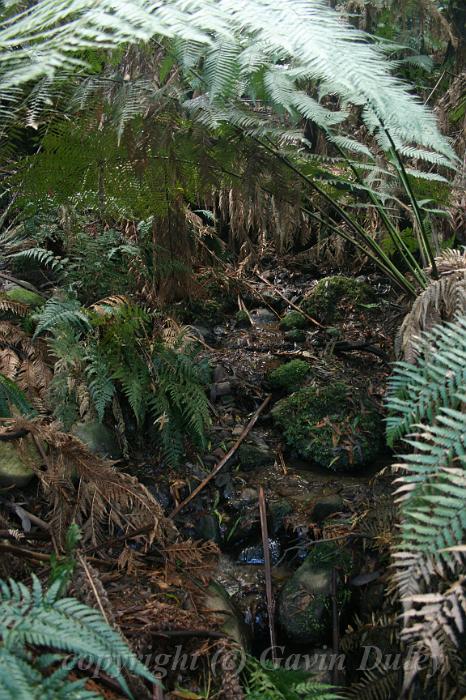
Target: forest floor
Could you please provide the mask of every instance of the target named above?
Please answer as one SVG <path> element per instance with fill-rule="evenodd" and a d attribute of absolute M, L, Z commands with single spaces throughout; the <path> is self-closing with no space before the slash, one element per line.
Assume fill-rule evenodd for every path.
<path fill-rule="evenodd" d="M 275 602 L 316 542 L 334 540 L 351 559 L 351 565 L 338 569 L 338 588 L 346 593 L 344 612 L 329 622 L 316 643 L 304 643 L 283 630 L 275 615 L 272 621 L 278 644 L 290 652 L 326 649 L 341 637 L 348 623 L 354 623 L 354 616 L 375 613 L 382 604 L 393 514 L 390 473 L 380 471 L 391 463 L 391 455 L 383 452 L 371 464 L 344 472 L 331 471 L 299 457 L 286 445 L 271 416 L 271 408 L 288 393 L 270 385 L 270 371 L 295 358 L 309 364 L 322 386 L 343 381 L 356 392 L 364 391 L 378 411 L 383 412 L 383 397 L 393 355 L 393 338 L 405 310 L 386 281 L 376 276 L 357 279 L 376 290 L 376 304 L 358 304 L 344 298 L 337 302 L 338 318 L 330 323 L 310 322 L 297 334 L 283 328 L 280 319 L 302 301 L 317 282 L 308 271 L 290 269 L 271 258 L 267 266 L 242 281 L 205 269 L 198 277 L 208 297 L 178 311 L 193 336 L 198 338 L 213 370 L 210 391 L 212 421 L 206 453 L 185 462 L 181 469 L 171 470 L 153 458 L 143 441 L 129 463 L 118 463 L 118 467 L 138 477 L 170 515 L 201 484 L 231 449 L 232 455 L 214 477 L 173 518 L 182 541 L 147 550 L 136 540 L 127 543 L 125 534 L 85 550 L 94 579 L 99 581 L 115 622 L 151 667 L 158 667 L 168 690 L 167 698 L 199 698 L 212 669 L 211 660 L 229 635 L 258 655 L 271 646 L 266 591 L 267 579 L 271 580 Z M 50 548 L 45 538 L 36 542 L 33 552 L 21 544 L 4 546 L 5 557 L 11 557 L 11 575 L 22 575 L 31 562 L 47 570 Z M 19 518 L 22 510 L 45 519 L 44 503 L 33 485 L 12 497 Z M 262 486 L 268 515 L 270 569 L 265 561 L 258 498 Z M 177 651 L 202 661 L 194 670 L 180 668 L 170 660 Z M 227 604 L 211 591 L 213 580 L 230 596 Z M 269 395 L 268 403 L 250 431 L 247 425 Z M 106 678 L 100 678 L 109 697 L 119 697 Z M 332 674 L 323 674 L 323 680 L 332 681 Z"/>

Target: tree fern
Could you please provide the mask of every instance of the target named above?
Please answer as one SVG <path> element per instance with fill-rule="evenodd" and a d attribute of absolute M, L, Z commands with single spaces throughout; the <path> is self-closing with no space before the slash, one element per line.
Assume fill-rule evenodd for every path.
<path fill-rule="evenodd" d="M 85 679 L 74 681 L 67 680 L 69 673 L 81 662 L 86 662 L 102 670 L 117 681 L 125 694 L 132 697 L 123 674 L 124 669 L 152 682 L 157 681 L 131 651 L 118 633 L 109 626 L 98 612 L 73 598 L 59 598 L 61 581 L 57 580 L 45 592 L 34 573 L 32 589 L 11 579 L 7 582 L 0 580 L 0 689 L 2 698 L 28 698 L 49 699 L 64 698 L 96 698 L 100 696 L 85 689 Z M 30 652 L 31 647 L 35 653 Z"/>
<path fill-rule="evenodd" d="M 202 81 L 203 88 L 211 101 L 230 95 L 248 94 L 250 85 L 261 79 L 257 64 L 270 69 L 281 82 L 283 75 L 290 79 L 286 102 L 303 115 L 312 112 L 313 118 L 326 120 L 326 111 L 316 106 L 310 110 L 310 103 L 296 86 L 304 80 L 319 82 L 321 94 L 336 93 L 344 106 L 348 101 L 362 107 L 362 119 L 385 147 L 382 124 L 404 144 L 416 144 L 444 155 L 450 162 L 456 160 L 451 146 L 439 133 L 433 116 L 426 107 L 412 97 L 405 86 L 388 71 L 397 65 L 387 61 L 378 47 L 367 42 L 366 36 L 345 23 L 323 0 L 254 0 L 239 4 L 233 0 L 193 0 L 187 5 L 181 0 L 172 0 L 160 6 L 152 0 L 126 2 L 115 0 L 100 2 L 98 7 L 90 0 L 76 0 L 71 4 L 58 0 L 51 5 L 48 0 L 40 0 L 14 17 L 5 18 L 0 28 L 0 48 L 3 52 L 2 73 L 3 91 L 36 80 L 43 75 L 51 77 L 61 70 L 74 70 L 85 65 L 77 52 L 82 48 L 113 48 L 129 42 L 146 42 L 156 36 L 177 47 L 178 54 L 191 55 L 192 60 L 179 64 L 186 80 Z M 260 46 L 260 51 L 252 61 L 251 46 Z"/>
<path fill-rule="evenodd" d="M 394 577 L 403 607 L 404 636 L 429 649 L 432 656 L 442 661 L 449 643 L 457 643 L 462 633 L 466 611 L 466 592 L 464 585 L 465 549 L 462 545 L 466 532 L 466 396 L 465 392 L 466 317 L 457 317 L 455 322 L 435 327 L 418 341 L 416 364 L 398 363 L 388 392 L 387 405 L 391 414 L 388 420 L 388 433 L 390 441 L 404 435 L 413 452 L 402 456 L 402 463 L 396 465 L 402 475 L 396 480 L 401 522 L 398 542 L 393 553 Z"/>

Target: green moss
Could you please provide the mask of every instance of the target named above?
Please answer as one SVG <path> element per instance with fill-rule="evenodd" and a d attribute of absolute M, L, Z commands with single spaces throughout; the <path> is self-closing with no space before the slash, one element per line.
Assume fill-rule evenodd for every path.
<path fill-rule="evenodd" d="M 27 305 L 32 307 L 36 307 L 44 303 L 44 298 L 38 294 L 32 291 L 25 289 L 21 287 L 14 287 L 5 293 L 5 295 L 9 300 Z"/>
<path fill-rule="evenodd" d="M 344 317 L 349 306 L 353 306 L 374 301 L 374 293 L 369 285 L 351 278 L 343 276 L 330 276 L 320 280 L 310 293 L 303 301 L 301 306 L 306 313 L 323 323 L 330 323 Z"/>
<path fill-rule="evenodd" d="M 41 460 L 40 456 L 31 439 L 24 439 L 20 445 L 18 441 L 6 442 L 0 442 L 0 487 L 5 488 L 13 486 L 20 488 L 24 487 L 34 477 L 34 471 L 30 468 L 29 463 L 34 463 L 39 467 Z"/>
<path fill-rule="evenodd" d="M 309 374 L 310 370 L 310 365 L 306 362 L 302 360 L 296 359 L 282 365 L 272 371 L 269 375 L 269 381 L 272 388 L 283 390 L 291 392 L 302 386 L 304 381 Z"/>
<path fill-rule="evenodd" d="M 251 322 L 249 316 L 247 312 L 243 310 L 239 310 L 236 314 L 235 317 L 237 325 L 244 328 L 251 325 Z"/>
<path fill-rule="evenodd" d="M 302 329 L 307 327 L 308 323 L 306 318 L 300 312 L 296 311 L 290 311 L 283 316 L 280 322 L 280 328 L 285 331 L 297 329 Z"/>
<path fill-rule="evenodd" d="M 272 410 L 273 418 L 282 431 L 287 445 L 301 457 L 329 469 L 337 471 L 348 470 L 368 464 L 377 456 L 383 445 L 383 423 L 381 417 L 364 396 L 344 383 L 336 383 L 330 386 L 313 386 L 304 388 L 278 402 Z"/>

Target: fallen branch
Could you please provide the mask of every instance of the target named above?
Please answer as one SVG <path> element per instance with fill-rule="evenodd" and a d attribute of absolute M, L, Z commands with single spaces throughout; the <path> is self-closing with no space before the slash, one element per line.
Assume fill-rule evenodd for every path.
<path fill-rule="evenodd" d="M 267 523 L 266 506 L 264 491 L 262 486 L 259 486 L 259 495 L 258 493 L 262 541 L 264 557 L 264 568 L 268 618 L 270 640 L 273 664 L 275 665 L 277 661 L 276 650 L 275 627 L 274 619 L 275 609 L 275 604 L 273 596 L 270 553 Z"/>
<path fill-rule="evenodd" d="M 171 513 L 169 517 L 173 518 L 190 502 L 194 499 L 225 465 L 230 460 L 255 424 L 262 412 L 268 404 L 272 395 L 268 395 L 256 411 L 250 421 L 229 451 L 224 456 L 209 475 L 198 485 L 190 495 L 179 504 L 176 507 Z"/>

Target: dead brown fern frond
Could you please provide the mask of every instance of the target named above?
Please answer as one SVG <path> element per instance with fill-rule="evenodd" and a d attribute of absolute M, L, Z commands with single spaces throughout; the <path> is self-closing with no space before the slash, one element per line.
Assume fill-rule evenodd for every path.
<path fill-rule="evenodd" d="M 4 295 L 0 295 L 0 312 L 2 313 L 9 312 L 17 316 L 22 318 L 26 317 L 30 310 L 28 305 L 13 301 L 9 299 Z"/>
<path fill-rule="evenodd" d="M 33 343 L 31 339 L 23 330 L 13 323 L 6 321 L 0 321 L 0 373 L 12 380 L 24 391 L 30 402 L 38 412 L 44 412 L 46 395 L 52 376 L 52 372 L 46 361 L 46 353 L 40 342 Z"/>
<path fill-rule="evenodd" d="M 106 531 L 118 529 L 125 531 L 149 527 L 145 540 L 150 542 L 157 538 L 163 545 L 174 528 L 164 516 L 161 506 L 150 493 L 136 478 L 117 470 L 112 462 L 95 455 L 76 437 L 61 431 L 58 424 L 37 420 L 33 421 L 17 417 L 8 423 L 10 429 L 27 431 L 39 445 L 45 445 L 46 449 L 42 451 L 43 469 L 31 460 L 30 465 L 38 477 L 51 504 L 51 529 L 58 543 L 63 543 L 67 529 L 72 522 L 76 522 L 82 528 L 83 540 L 97 545 Z"/>
<path fill-rule="evenodd" d="M 396 345 L 398 355 L 408 361 L 412 361 L 416 358 L 415 344 L 416 340 L 422 332 L 430 329 L 438 323 L 452 321 L 456 315 L 466 315 L 466 252 L 450 251 L 445 252 L 435 260 L 440 275 L 439 279 L 431 282 L 427 288 L 417 297 L 410 311 L 405 318 L 398 333 Z"/>

